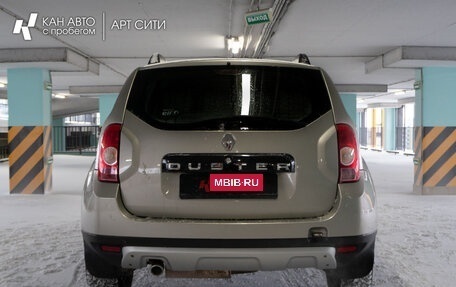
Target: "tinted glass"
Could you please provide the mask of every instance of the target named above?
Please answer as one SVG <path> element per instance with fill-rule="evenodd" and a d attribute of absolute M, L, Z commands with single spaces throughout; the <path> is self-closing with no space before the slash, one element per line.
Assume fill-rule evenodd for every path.
<path fill-rule="evenodd" d="M 161 129 L 182 130 L 216 130 L 220 129 L 231 130 L 247 129 L 252 130 L 283 130 L 300 128 L 317 119 L 331 108 L 327 89 L 320 70 L 264 66 L 243 66 L 225 65 L 223 66 L 207 66 L 149 69 L 139 70 L 135 79 L 127 105 L 127 109 L 149 124 Z"/>

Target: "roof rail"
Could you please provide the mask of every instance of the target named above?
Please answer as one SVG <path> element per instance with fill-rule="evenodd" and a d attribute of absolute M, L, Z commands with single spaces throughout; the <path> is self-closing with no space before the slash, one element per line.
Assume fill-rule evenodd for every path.
<path fill-rule="evenodd" d="M 166 62 L 166 60 L 163 55 L 162 55 L 158 53 L 154 53 L 150 58 L 148 62 L 148 64 L 154 64 L 164 62 Z"/>
<path fill-rule="evenodd" d="M 309 65 L 311 64 L 309 59 L 307 55 L 303 53 L 299 54 L 298 55 L 294 60 L 294 62 L 309 64 Z"/>

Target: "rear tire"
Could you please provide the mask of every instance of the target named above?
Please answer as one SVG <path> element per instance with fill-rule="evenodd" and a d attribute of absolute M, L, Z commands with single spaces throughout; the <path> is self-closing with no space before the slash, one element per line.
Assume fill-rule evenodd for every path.
<path fill-rule="evenodd" d="M 133 272 L 125 273 L 126 272 L 121 273 L 117 279 L 113 278 L 101 278 L 93 276 L 87 269 L 86 271 L 86 278 L 87 286 L 92 287 L 131 287 L 131 286 L 133 282 Z"/>
<path fill-rule="evenodd" d="M 327 284 L 328 287 L 372 287 L 373 285 L 373 271 L 369 272 L 366 276 L 360 278 L 350 279 L 343 279 L 335 275 L 328 272 L 326 272 Z"/>
<path fill-rule="evenodd" d="M 117 287 L 118 285 L 116 279 L 112 278 L 100 278 L 93 275 L 86 269 L 86 280 L 87 286 L 92 287 L 102 286 L 103 287 Z"/>
<path fill-rule="evenodd" d="M 373 286 L 373 271 L 375 255 L 375 239 L 366 244 L 363 248 L 360 248 L 358 253 L 340 254 L 335 256 L 338 264 L 337 269 L 325 270 L 328 287 L 354 286 L 361 287 L 366 287 Z"/>
<path fill-rule="evenodd" d="M 110 287 L 131 287 L 133 278 L 133 269 L 123 269 L 119 267 L 111 265 L 108 263 L 101 257 L 96 254 L 88 245 L 84 244 L 84 255 L 86 271 L 86 281 L 89 286 L 93 287 L 97 286 Z"/>
<path fill-rule="evenodd" d="M 84 242 L 84 257 L 86 269 L 89 273 L 96 277 L 103 278 L 116 278 L 118 268 L 108 263 L 104 258 L 100 256 Z"/>
<path fill-rule="evenodd" d="M 130 287 L 132 286 L 133 276 L 133 270 L 122 270 L 117 278 L 117 286 L 120 287 Z"/>
<path fill-rule="evenodd" d="M 120 275 L 117 279 L 113 278 L 101 278 L 93 276 L 87 269 L 86 271 L 86 280 L 87 286 L 92 287 L 131 287 L 132 285 L 133 273 L 132 271 L 131 274 L 124 274 L 126 273 L 120 274 Z"/>
<path fill-rule="evenodd" d="M 340 287 L 342 286 L 342 282 L 341 278 L 330 275 L 327 273 L 326 272 L 327 286 L 330 287 Z"/>

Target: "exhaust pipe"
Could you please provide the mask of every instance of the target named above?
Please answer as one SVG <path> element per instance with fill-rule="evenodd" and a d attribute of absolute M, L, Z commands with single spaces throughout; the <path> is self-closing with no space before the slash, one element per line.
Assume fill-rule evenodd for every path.
<path fill-rule="evenodd" d="M 149 261 L 150 269 L 151 273 L 156 276 L 159 276 L 163 274 L 165 270 L 164 264 L 162 260 L 161 260 L 154 259 Z"/>

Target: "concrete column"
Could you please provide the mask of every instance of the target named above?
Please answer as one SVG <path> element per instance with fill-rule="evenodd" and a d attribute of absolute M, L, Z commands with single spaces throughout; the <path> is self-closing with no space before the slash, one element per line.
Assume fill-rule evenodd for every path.
<path fill-rule="evenodd" d="M 100 119 L 100 123 L 102 126 L 104 122 L 111 112 L 114 105 L 117 99 L 118 95 L 119 94 L 104 94 L 106 95 L 101 95 L 99 98 L 99 103 Z"/>
<path fill-rule="evenodd" d="M 9 161 L 10 173 L 10 193 L 33 194 L 43 194 L 51 190 L 52 184 L 52 155 L 51 122 L 51 78 L 48 70 L 36 68 L 20 68 L 16 69 L 8 69 L 7 73 L 8 81 L 9 127 L 8 136 L 8 140 L 10 151 Z"/>
<path fill-rule="evenodd" d="M 427 67 L 417 71 L 415 87 L 416 88 L 415 119 L 415 135 L 414 148 L 415 156 L 414 161 L 415 165 L 414 192 L 421 194 L 452 194 L 456 195 L 456 119 L 454 112 L 456 105 L 456 68 L 444 67 Z"/>
<path fill-rule="evenodd" d="M 385 142 L 385 150 L 389 151 L 396 150 L 396 109 L 394 108 L 386 108 L 385 111 L 385 124 L 384 128 Z"/>
<path fill-rule="evenodd" d="M 357 120 L 357 109 L 356 94 L 342 93 L 340 96 L 346 110 L 356 127 L 358 127 Z"/>

